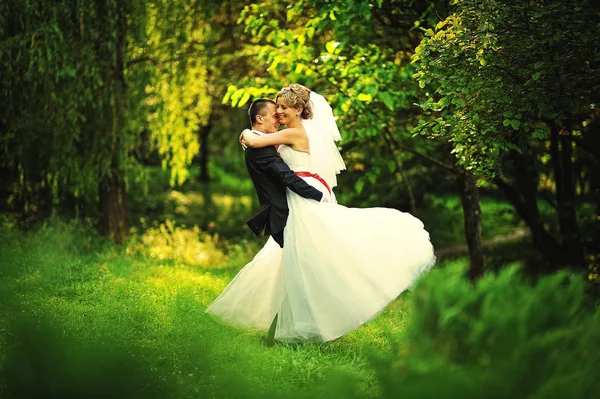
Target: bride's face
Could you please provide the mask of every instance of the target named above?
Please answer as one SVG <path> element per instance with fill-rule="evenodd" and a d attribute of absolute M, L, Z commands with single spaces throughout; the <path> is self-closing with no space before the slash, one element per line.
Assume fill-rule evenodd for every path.
<path fill-rule="evenodd" d="M 282 99 L 278 99 L 277 104 L 277 110 L 281 124 L 285 124 L 288 127 L 290 123 L 299 119 L 299 114 L 301 113 L 301 109 L 293 108 L 287 105 Z"/>

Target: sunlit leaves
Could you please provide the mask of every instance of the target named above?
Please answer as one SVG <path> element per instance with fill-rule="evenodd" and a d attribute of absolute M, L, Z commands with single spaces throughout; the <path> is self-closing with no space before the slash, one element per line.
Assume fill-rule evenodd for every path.
<path fill-rule="evenodd" d="M 103 177 L 118 170 L 136 169 L 136 163 L 149 152 L 156 150 L 165 167 L 172 169 L 172 184 L 183 182 L 187 174 L 187 168 L 198 149 L 197 130 L 207 123 L 211 108 L 207 84 L 207 52 L 205 47 L 211 38 L 211 32 L 201 13 L 193 9 L 188 1 L 154 0 L 143 3 L 123 1 L 127 14 L 127 24 L 122 47 L 118 48 L 117 14 L 116 3 L 87 0 L 57 2 L 8 0 L 0 2 L 0 21 L 11 20 L 15 24 L 2 24 L 0 30 L 0 100 L 0 125 L 8 121 L 7 136 L 0 130 L 4 166 L 20 170 L 24 185 L 30 179 L 42 179 L 42 183 L 51 188 L 56 201 L 69 195 L 83 196 L 93 202 L 97 199 L 99 183 Z M 116 63 L 118 50 L 122 53 L 123 69 Z"/>
<path fill-rule="evenodd" d="M 246 31 L 256 33 L 252 39 L 255 44 L 247 47 L 244 55 L 251 57 L 257 71 L 252 76 L 230 87 L 223 101 L 239 107 L 245 104 L 243 95 L 250 93 L 252 98 L 274 94 L 281 86 L 294 82 L 302 83 L 325 95 L 333 107 L 345 142 L 369 142 L 381 147 L 389 147 L 383 136 L 390 135 L 396 140 L 415 141 L 410 132 L 411 121 L 419 112 L 415 105 L 419 84 L 411 77 L 415 71 L 409 60 L 415 44 L 409 39 L 413 34 L 396 28 L 394 24 L 411 27 L 416 21 L 427 16 L 416 12 L 417 7 L 410 1 L 370 1 L 326 2 L 311 0 L 288 2 L 265 2 L 247 6 L 240 21 Z M 359 180 L 355 188 L 358 192 L 368 183 L 374 182 L 382 168 L 371 168 L 369 176 Z M 285 19 L 278 18 L 278 9 L 285 6 Z M 378 18 L 390 18 L 389 25 L 382 25 Z M 393 16 L 385 14 L 390 7 L 395 9 Z M 384 157 L 397 157 L 388 150 Z"/>
<path fill-rule="evenodd" d="M 340 43 L 335 41 L 330 41 L 326 43 L 326 48 L 327 52 L 333 54 L 336 52 L 336 48 L 338 47 Z"/>
<path fill-rule="evenodd" d="M 249 99 L 251 98 L 255 99 L 260 97 L 273 98 L 278 91 L 275 89 L 268 86 L 258 87 L 245 87 L 239 88 L 233 85 L 230 85 L 223 99 L 223 103 L 231 103 L 232 106 L 238 106 L 240 107 L 246 105 Z"/>
<path fill-rule="evenodd" d="M 191 9 L 187 1 L 171 1 L 157 0 L 146 4 L 146 15 L 148 22 L 144 27 L 146 37 L 131 49 L 142 58 L 149 53 L 155 62 L 146 62 L 133 66 L 130 72 L 130 89 L 139 101 L 131 104 L 137 130 L 146 129 L 151 132 L 150 138 L 161 158 L 163 167 L 170 169 L 172 174 L 171 184 L 182 184 L 188 175 L 187 168 L 198 151 L 198 131 L 200 127 L 206 125 L 211 111 L 211 102 L 207 86 L 208 63 L 205 50 L 211 39 L 211 30 L 201 14 Z"/>
<path fill-rule="evenodd" d="M 360 93 L 357 98 L 360 102 L 361 101 L 369 103 L 372 101 L 372 95 L 370 94 Z"/>

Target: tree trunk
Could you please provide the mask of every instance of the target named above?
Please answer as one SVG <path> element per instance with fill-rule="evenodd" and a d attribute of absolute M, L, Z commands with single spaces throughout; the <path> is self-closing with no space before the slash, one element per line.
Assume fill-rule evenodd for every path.
<path fill-rule="evenodd" d="M 544 225 L 539 210 L 537 200 L 537 191 L 538 181 L 533 158 L 524 150 L 522 154 L 512 152 L 510 155 L 514 162 L 514 186 L 501 178 L 494 178 L 493 182 L 500 188 L 511 203 L 519 215 L 525 222 L 531 232 L 532 240 L 536 248 L 545 259 L 552 264 L 556 264 L 556 260 L 561 256 L 558 250 L 558 243 L 547 230 Z"/>
<path fill-rule="evenodd" d="M 548 261 L 554 262 L 559 255 L 557 250 L 558 246 L 558 242 L 548 233 L 540 217 L 536 196 L 532 196 L 531 193 L 524 192 L 512 186 L 508 182 L 496 177 L 493 181 L 504 194 L 520 216 L 527 225 L 531 233 L 533 243 L 542 256 Z M 521 184 L 517 183 L 517 187 L 522 187 L 522 181 Z"/>
<path fill-rule="evenodd" d="M 600 254 L 600 155 L 597 153 L 600 152 L 600 120 L 596 121 L 588 125 L 587 129 L 583 130 L 584 145 L 596 151 L 591 151 L 587 153 L 588 159 L 586 163 L 586 167 L 588 172 L 589 187 L 590 199 L 595 206 L 595 222 L 592 228 L 592 234 L 588 241 L 589 245 L 589 250 L 594 253 Z"/>
<path fill-rule="evenodd" d="M 101 230 L 102 234 L 113 239 L 117 242 L 122 242 L 126 235 L 127 231 L 127 199 L 125 182 L 121 172 L 116 170 L 114 174 L 108 175 L 104 177 L 100 185 L 100 197 L 101 225 Z"/>
<path fill-rule="evenodd" d="M 460 192 L 464 218 L 465 235 L 468 247 L 470 265 L 468 275 L 471 280 L 475 280 L 482 276 L 484 264 L 483 259 L 483 253 L 481 241 L 481 223 L 482 217 L 479 193 L 474 175 L 469 171 L 464 171 L 460 177 L 461 188 Z"/>
<path fill-rule="evenodd" d="M 124 55 L 126 48 L 126 34 L 127 24 L 124 0 L 117 0 L 116 27 L 117 27 L 115 49 L 116 49 L 113 79 L 112 93 L 114 97 L 112 103 L 112 109 L 113 123 L 111 135 L 111 169 L 101 180 L 99 189 L 101 220 L 101 232 L 106 236 L 121 242 L 127 233 L 127 200 L 124 167 L 120 164 L 123 157 L 122 151 L 124 151 L 123 140 L 125 123 L 124 112 L 126 104 L 125 100 L 126 88 L 124 73 Z"/>
<path fill-rule="evenodd" d="M 563 135 L 556 124 L 551 124 L 551 153 L 553 165 L 556 188 L 556 197 L 560 235 L 561 239 L 562 262 L 571 265 L 582 266 L 584 262 L 583 248 L 580 237 L 576 215 L 576 197 L 573 168 L 572 157 L 573 150 L 572 145 L 572 141 L 567 137 Z M 566 126 L 569 130 L 566 134 L 570 134 L 570 130 L 570 126 Z"/>
<path fill-rule="evenodd" d="M 414 215 L 416 212 L 416 202 L 412 188 L 412 187 L 405 174 L 402 165 L 398 160 L 396 156 L 395 158 L 394 156 L 397 167 L 399 173 L 407 189 L 407 192 L 409 200 L 409 206 L 410 212 Z"/>

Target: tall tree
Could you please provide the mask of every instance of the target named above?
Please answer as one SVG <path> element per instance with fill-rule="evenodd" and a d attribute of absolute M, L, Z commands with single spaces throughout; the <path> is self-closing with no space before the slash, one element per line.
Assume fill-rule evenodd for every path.
<path fill-rule="evenodd" d="M 247 2 L 240 0 L 228 0 L 226 1 L 204 1 L 202 11 L 206 33 L 203 62 L 207 69 L 206 86 L 210 101 L 206 106 L 208 117 L 208 123 L 203 123 L 199 128 L 200 152 L 198 158 L 200 170 L 199 175 L 200 180 L 205 182 L 210 180 L 209 169 L 209 157 L 213 141 L 219 143 L 219 138 L 213 139 L 214 131 L 219 129 L 231 131 L 230 120 L 235 118 L 230 107 L 221 102 L 231 81 L 237 81 L 247 74 L 249 69 L 245 57 L 238 56 L 240 50 L 247 39 L 237 21 Z"/>
<path fill-rule="evenodd" d="M 118 240 L 122 239 L 126 231 L 127 201 L 127 171 L 137 169 L 135 154 L 149 135 L 154 148 L 158 149 L 165 165 L 171 168 L 173 183 L 185 179 L 187 166 L 198 149 L 196 130 L 198 125 L 207 121 L 203 106 L 206 69 L 194 57 L 198 43 L 202 42 L 202 18 L 198 17 L 198 2 L 156 0 L 142 4 L 125 0 L 73 0 L 60 3 L 52 2 L 7 0 L 0 4 L 0 100 L 5 105 L 0 109 L 2 158 L 2 168 L 15 172 L 17 184 L 26 185 L 37 182 L 51 189 L 55 204 L 70 196 L 86 198 L 88 202 L 98 204 L 101 210 L 101 226 L 104 233 Z"/>
<path fill-rule="evenodd" d="M 600 10 L 595 2 L 583 0 L 570 2 L 552 1 L 491 1 L 455 0 L 456 11 L 427 32 L 427 36 L 417 49 L 417 78 L 423 87 L 433 83 L 436 92 L 420 106 L 439 117 L 421 128 L 428 134 L 443 137 L 452 142 L 458 163 L 480 175 L 489 177 L 502 189 L 531 229 L 534 242 L 550 261 L 581 266 L 585 261 L 576 212 L 577 207 L 574 162 L 582 152 L 597 156 L 591 145 L 592 129 L 589 122 L 597 118 L 600 82 L 600 32 L 597 28 Z M 559 234 L 557 241 L 543 224 L 538 207 L 540 177 L 546 173 L 552 176 Z"/>

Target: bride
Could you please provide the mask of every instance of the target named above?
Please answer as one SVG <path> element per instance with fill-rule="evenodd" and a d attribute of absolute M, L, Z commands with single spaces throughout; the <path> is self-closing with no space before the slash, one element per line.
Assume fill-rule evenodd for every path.
<path fill-rule="evenodd" d="M 434 265 L 435 258 L 428 234 L 420 220 L 407 213 L 387 208 L 348 208 L 338 204 L 332 190 L 337 184 L 336 174 L 346 168 L 334 142 L 341 139 L 331 108 L 323 97 L 298 84 L 293 84 L 281 89 L 276 99 L 280 121 L 288 127 L 276 133 L 258 136 L 247 130 L 243 131 L 243 140 L 248 147 L 263 147 L 280 144 L 278 151 L 286 164 L 309 184 L 323 192 L 330 202 L 320 203 L 304 198 L 287 189 L 287 200 L 290 212 L 284 234 L 285 245 L 282 250 L 271 237 L 251 262 L 245 266 L 207 310 L 229 324 L 266 330 L 272 325 L 275 340 L 283 342 L 321 342 L 333 340 L 357 328 L 377 315 L 402 292 L 409 288 L 420 276 Z"/>

